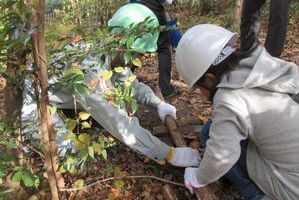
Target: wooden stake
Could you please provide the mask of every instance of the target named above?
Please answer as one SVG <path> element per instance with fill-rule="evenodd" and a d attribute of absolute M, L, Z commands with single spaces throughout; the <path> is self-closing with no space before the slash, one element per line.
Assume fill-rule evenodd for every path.
<path fill-rule="evenodd" d="M 212 183 L 204 187 L 194 189 L 194 192 L 198 200 L 218 200 L 219 198 L 217 194 L 219 190 L 219 187 L 217 183 Z M 187 146 L 185 141 L 180 133 L 177 131 L 178 129 L 175 119 L 168 115 L 165 120 L 170 133 L 170 135 L 176 147 L 183 147 Z M 159 87 L 156 87 L 155 90 L 155 94 L 162 100 L 164 100 Z"/>
<path fill-rule="evenodd" d="M 182 147 L 186 147 L 187 145 L 182 135 L 179 131 L 178 126 L 175 120 L 172 116 L 168 115 L 165 118 L 165 122 L 167 126 L 172 139 L 175 145 L 175 146 Z M 161 100 L 165 100 L 164 99 L 159 87 L 156 87 L 155 89 L 155 93 Z"/>

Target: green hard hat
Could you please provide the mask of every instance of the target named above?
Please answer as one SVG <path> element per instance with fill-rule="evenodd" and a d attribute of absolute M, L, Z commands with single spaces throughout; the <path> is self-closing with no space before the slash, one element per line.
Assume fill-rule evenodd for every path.
<path fill-rule="evenodd" d="M 118 32 L 121 28 L 116 28 L 119 27 L 128 28 L 131 24 L 135 24 L 139 23 L 143 21 L 148 17 L 153 20 L 149 21 L 151 22 L 147 24 L 147 27 L 151 28 L 155 28 L 159 26 L 159 23 L 157 18 L 153 12 L 150 9 L 143 5 L 136 3 L 130 3 L 119 8 L 113 16 L 108 22 L 108 26 L 111 27 L 117 27 L 112 30 L 112 33 Z M 151 52 L 155 52 L 157 49 L 157 40 L 158 42 L 159 33 L 155 32 L 157 33 L 148 33 L 144 34 L 141 38 L 137 38 L 130 47 L 135 51 L 141 53 Z"/>

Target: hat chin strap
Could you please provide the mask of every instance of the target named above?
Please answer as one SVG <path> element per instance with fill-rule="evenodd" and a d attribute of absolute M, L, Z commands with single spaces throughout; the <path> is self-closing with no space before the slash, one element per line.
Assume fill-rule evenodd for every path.
<path fill-rule="evenodd" d="M 229 46 L 224 47 L 221 52 L 217 57 L 212 64 L 214 66 L 218 65 L 220 63 L 226 58 L 230 55 L 235 51 L 235 48 L 232 47 L 228 45 Z"/>

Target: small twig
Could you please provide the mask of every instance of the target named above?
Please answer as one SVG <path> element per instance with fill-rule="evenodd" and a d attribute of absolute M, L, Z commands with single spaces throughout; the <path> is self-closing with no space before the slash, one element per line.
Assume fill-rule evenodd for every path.
<path fill-rule="evenodd" d="M 45 158 L 43 154 L 42 153 L 31 146 L 27 144 L 25 147 L 27 147 L 31 150 L 38 154 L 44 161 L 45 159 Z"/>
<path fill-rule="evenodd" d="M 43 154 L 44 153 L 42 153 L 38 150 L 28 144 L 26 144 L 22 141 L 21 140 L 17 140 L 18 143 L 19 141 L 20 145 L 21 143 L 23 147 L 27 147 L 28 148 L 36 153 L 44 160 L 45 158 Z M 18 149 L 23 150 L 21 148 Z"/>
<path fill-rule="evenodd" d="M 115 177 L 111 177 L 106 179 L 100 180 L 90 184 L 83 187 L 75 188 L 60 188 L 59 191 L 74 191 L 86 189 L 86 188 L 91 187 L 98 184 L 112 180 L 123 179 L 131 178 L 129 179 L 136 178 L 146 178 L 158 180 L 164 182 L 175 185 L 183 187 L 185 187 L 184 184 L 167 180 L 167 179 L 160 178 L 155 176 L 139 175 L 134 175 L 132 176 Z"/>
<path fill-rule="evenodd" d="M 36 51 L 40 59 L 47 65 L 51 68 L 52 71 L 53 69 L 53 68 L 42 56 L 36 48 Z"/>

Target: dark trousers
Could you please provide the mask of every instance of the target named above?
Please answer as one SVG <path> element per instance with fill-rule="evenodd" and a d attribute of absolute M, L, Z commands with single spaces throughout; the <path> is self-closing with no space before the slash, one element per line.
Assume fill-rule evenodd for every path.
<path fill-rule="evenodd" d="M 240 142 L 241 150 L 241 154 L 237 162 L 225 175 L 236 187 L 241 196 L 246 200 L 259 200 L 263 198 L 264 194 L 258 187 L 250 178 L 248 174 L 246 160 L 246 154 L 247 150 L 248 140 L 244 140 Z M 209 138 L 209 130 L 212 122 L 210 119 L 202 128 L 200 132 L 200 141 L 202 146 L 205 147 L 206 143 Z"/>
<path fill-rule="evenodd" d="M 289 0 L 270 0 L 269 21 L 268 26 L 268 30 L 266 39 L 265 43 L 265 47 L 270 54 L 275 57 L 279 57 L 281 55 L 286 38 L 289 10 L 290 3 Z M 241 33 L 241 51 L 247 52 L 253 49 L 257 46 L 257 42 L 258 34 L 260 27 L 260 22 L 262 7 L 265 3 L 265 0 L 243 0 L 242 14 L 241 21 L 240 29 Z"/>
<path fill-rule="evenodd" d="M 158 56 L 158 66 L 159 76 L 158 83 L 159 81 L 159 86 L 164 97 L 171 93 L 173 88 L 170 84 L 171 76 L 171 59 L 170 44 L 171 46 L 170 37 L 170 32 L 168 31 L 164 31 L 160 32 L 157 44 L 158 48 L 157 50 Z M 140 3 L 146 6 L 154 12 L 154 13 L 157 17 L 160 25 L 162 25 L 166 26 L 166 18 L 165 11 L 163 5 L 161 1 L 146 0 L 142 0 L 134 1 L 131 0 L 131 2 Z"/>
<path fill-rule="evenodd" d="M 164 96 L 169 95 L 172 91 L 172 86 L 170 85 L 171 75 L 171 62 L 170 43 L 170 38 L 169 31 L 163 31 L 162 33 L 161 31 L 158 40 L 158 51 L 157 49 L 158 57 L 158 61 L 159 81 L 159 86 L 163 95 Z"/>

